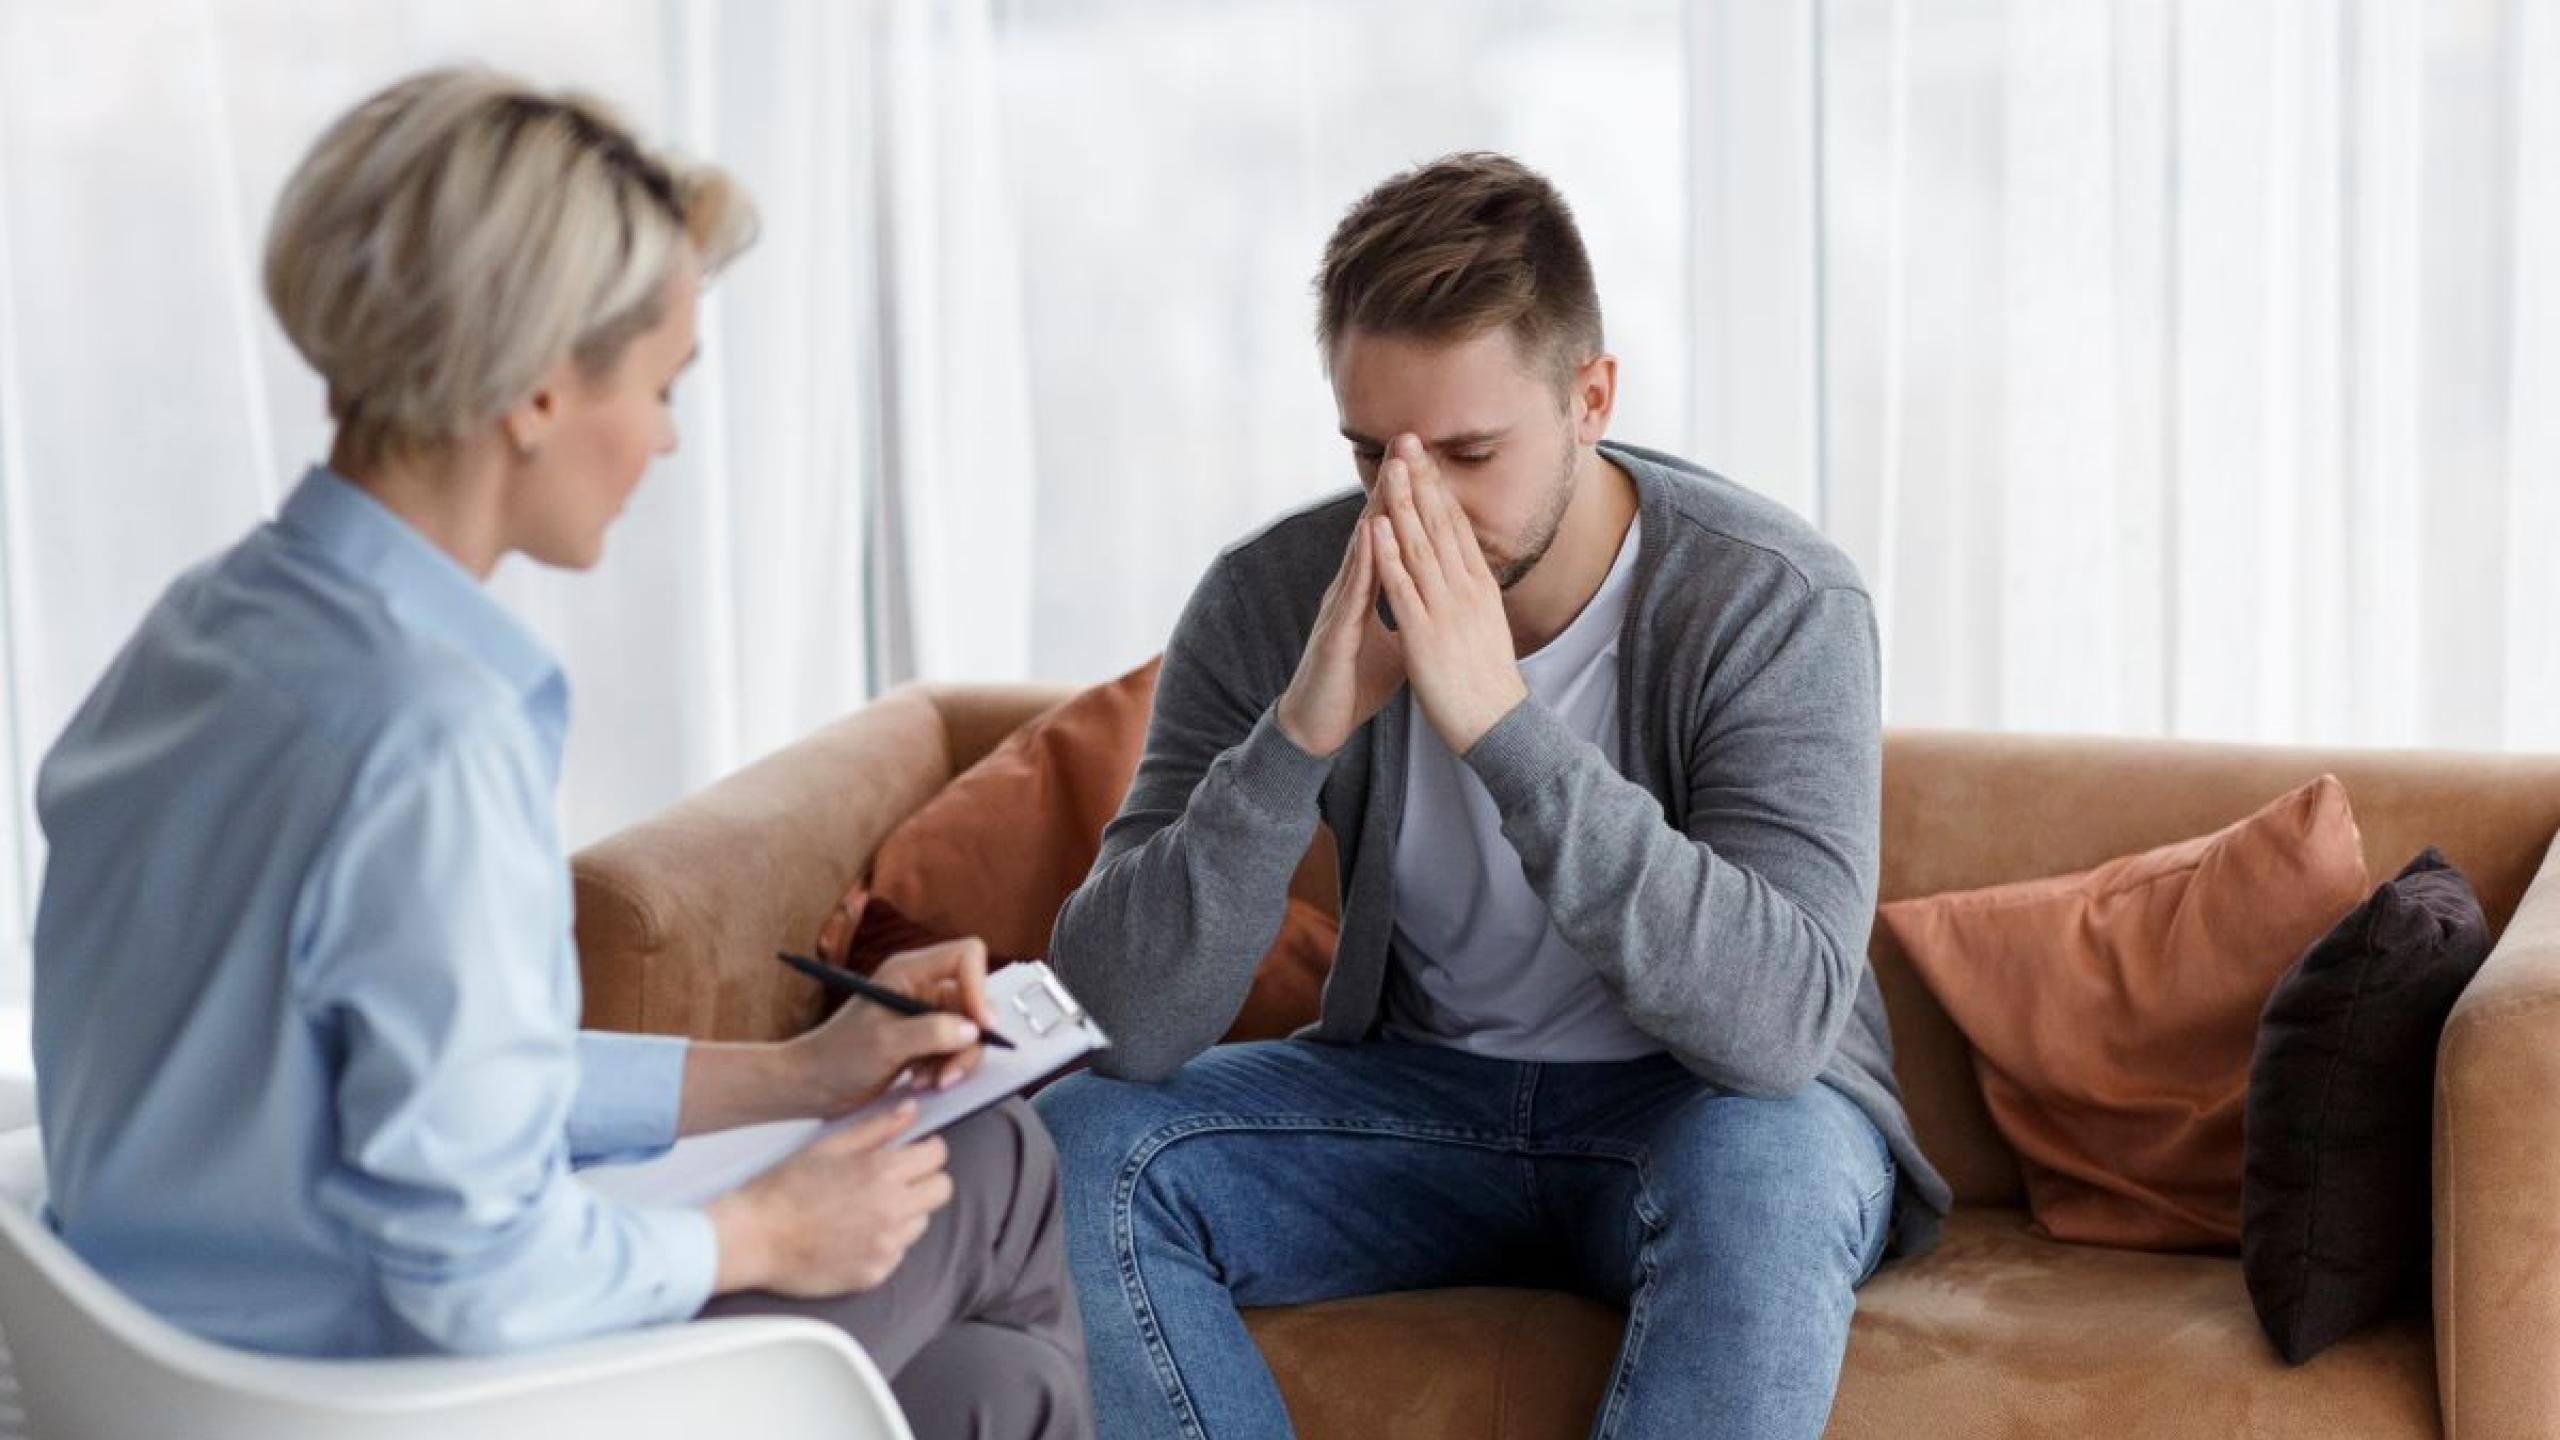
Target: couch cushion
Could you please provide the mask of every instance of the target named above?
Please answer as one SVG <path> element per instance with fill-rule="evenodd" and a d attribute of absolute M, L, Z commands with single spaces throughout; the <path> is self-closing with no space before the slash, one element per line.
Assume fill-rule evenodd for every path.
<path fill-rule="evenodd" d="M 2431 846 L 2302 955 L 2280 980 L 2262 1015 L 2247 1097 L 2242 1267 L 2269 1338 L 2288 1359 L 2300 1361 L 2395 1307 L 2424 1305 L 2431 1231 L 2429 1159 L 2437 1047 L 2446 1017 L 2490 951 L 2488 923 L 2466 878 Z"/>
<path fill-rule="evenodd" d="M 2280 1364 L 2260 1338 L 2236 1260 L 2070 1246 L 2035 1237 L 2018 1210 L 1958 1208 L 1931 1256 L 1890 1263 L 1863 1289 L 1831 1425 L 1830 1440 L 1887 1440 L 2110 1436 L 2114 1440 L 2205 1436 L 2276 1440 L 2436 1436 L 2433 1358 L 2425 1328 L 2403 1323 L 2363 1333 L 2297 1369 Z M 1366 1440 L 1380 1436 L 1565 1440 L 1585 1434 L 1615 1358 L 1622 1317 L 1612 1306 L 1544 1291 L 1475 1289 L 1388 1295 L 1246 1314 L 1304 1440 Z"/>
<path fill-rule="evenodd" d="M 1142 755 L 1159 661 L 1154 659 L 1113 681 L 1087 688 L 1005 736 L 881 841 L 865 880 L 846 891 L 820 925 L 814 947 L 828 960 L 869 971 L 896 949 L 971 934 L 986 939 L 994 964 L 1045 954 L 1057 911 L 1094 864 L 1102 831 L 1117 813 Z M 1294 880 L 1282 924 L 1225 1039 L 1276 1039 L 1314 1021 L 1337 935 L 1331 837 L 1320 829 Z M 954 723 L 954 760 L 960 759 L 964 738 Z"/>
<path fill-rule="evenodd" d="M 1887 904 L 1879 918 L 1972 1043 L 1985 1098 L 2002 1132 L 2026 1164 L 2030 1207 L 2055 1239 L 2159 1249 L 2236 1245 L 2240 1237 L 2242 1105 L 2258 1013 L 2279 972 L 2365 895 L 2366 867 L 2343 785 L 2325 776 L 2216 833 L 2109 862 L 2085 873 Z"/>
<path fill-rule="evenodd" d="M 2022 1212 L 1958 1208 L 1932 1255 L 1888 1266 L 1863 1289 L 1829 1436 L 1838 1439 L 2109 1436 L 2111 1440 L 2206 1436 L 2244 1440 L 2331 1440 L 2335 1437 L 2434 1437 L 2438 1432 L 2433 1343 L 2423 1322 L 2397 1322 L 2356 1335 L 2301 1367 L 2285 1366 L 2261 1339 L 2237 1260 L 2059 1244 L 2033 1235 Z"/>
<path fill-rule="evenodd" d="M 1084 878 L 1096 853 L 1100 834 L 1119 808 L 1143 746 L 1157 665 L 1152 661 L 1132 672 L 1082 692 L 1009 736 L 988 757 L 969 767 L 885 838 L 872 860 L 868 889 L 928 931 L 981 935 L 999 955 L 1044 955 L 1056 909 Z"/>
<path fill-rule="evenodd" d="M 1339 1436 L 1339 1440 L 1576 1437 L 1586 1434 L 1618 1349 L 1622 1311 L 1591 1300 L 1549 1291 L 1482 1288 L 1409 1292 L 1245 1312 L 1245 1320 L 1271 1366 L 1300 1440 Z"/>

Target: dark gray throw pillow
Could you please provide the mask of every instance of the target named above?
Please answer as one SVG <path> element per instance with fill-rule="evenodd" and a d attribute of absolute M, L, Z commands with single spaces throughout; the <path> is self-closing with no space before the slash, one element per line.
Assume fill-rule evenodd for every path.
<path fill-rule="evenodd" d="M 2244 1278 L 2262 1326 L 2284 1359 L 2298 1365 L 2355 1330 L 2424 1295 L 2431 1247 L 2430 1127 L 2436 1046 L 2448 1013 L 2490 951 L 2489 924 L 2467 879 L 2431 846 L 2305 952 L 2280 979 L 2262 1012 L 2246 1093 L 2242 1235 Z"/>

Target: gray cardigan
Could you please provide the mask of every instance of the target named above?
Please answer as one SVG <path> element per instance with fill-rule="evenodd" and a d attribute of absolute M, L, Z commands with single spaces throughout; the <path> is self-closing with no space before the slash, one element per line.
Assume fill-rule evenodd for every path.
<path fill-rule="evenodd" d="M 1880 664 L 1871 601 L 1847 556 L 1785 508 L 1668 455 L 1610 444 L 1605 452 L 1636 480 L 1644 538 L 1619 657 L 1623 774 L 1533 698 L 1502 719 L 1463 758 L 1496 800 L 1503 829 L 1562 935 L 1593 963 L 1630 1018 L 1700 1077 L 1739 1094 L 1776 1097 L 1822 1080 L 1856 1102 L 1888 1140 L 1900 1170 L 1893 1248 L 1910 1256 L 1933 1246 L 1950 1192 L 1918 1148 L 1900 1102 L 1884 1005 L 1865 952 L 1876 901 L 1881 797 Z M 1159 1080 L 1216 1041 L 1233 1019 L 1282 920 L 1289 880 L 1321 817 L 1338 840 L 1344 923 L 1313 1039 L 1354 1043 L 1374 1033 L 1393 944 L 1392 862 L 1405 787 L 1406 707 L 1392 700 L 1329 761 L 1305 754 L 1278 728 L 1272 711 L 1292 676 L 1364 499 L 1356 490 L 1284 517 L 1223 553 L 1200 582 L 1164 653 L 1143 760 L 1088 879 L 1059 913 L 1052 962 L 1117 1043 L 1096 1068 L 1128 1079 Z"/>

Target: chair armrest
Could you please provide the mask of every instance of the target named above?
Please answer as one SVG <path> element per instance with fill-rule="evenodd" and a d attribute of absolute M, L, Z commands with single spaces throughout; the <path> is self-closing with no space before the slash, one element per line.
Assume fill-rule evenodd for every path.
<path fill-rule="evenodd" d="M 320 1362 L 282 1360 L 205 1347 L 226 1373 L 205 1377 L 266 1414 L 269 1435 L 472 1436 L 495 1440 L 546 1440 L 564 1434 L 612 1435 L 619 1440 L 685 1440 L 729 1432 L 747 1415 L 761 1440 L 912 1440 L 893 1393 L 869 1357 L 838 1328 L 818 1321 L 789 1317 L 742 1317 L 649 1328 L 506 1357 Z"/>
<path fill-rule="evenodd" d="M 729 1432 L 748 1414 L 765 1440 L 912 1440 L 890 1387 L 861 1347 L 834 1325 L 795 1317 L 743 1317 L 643 1328 L 505 1356 L 324 1360 L 268 1355 L 219 1345 L 161 1320 L 85 1264 L 39 1219 L 45 1177 L 39 1132 L 28 1127 L 0 1134 L 0 1163 L 9 1192 L 0 1199 L 0 1300 L 21 1398 L 35 1433 L 62 1435 L 166 1434 L 181 1416 L 185 1433 L 211 1440 L 434 1440 L 457 1434 L 488 1440 L 547 1440 L 562 1434 L 609 1434 L 620 1440 L 681 1440 Z"/>
<path fill-rule="evenodd" d="M 573 856 L 577 940 L 587 1027 L 731 1040 L 775 1040 L 804 1030 L 821 1012 L 819 987 L 772 962 L 773 951 L 808 947 L 832 905 L 862 872 L 885 835 L 948 782 L 953 769 L 942 713 L 925 692 L 910 687 L 884 697 Z"/>
<path fill-rule="evenodd" d="M 2433 1287 L 2440 1399 L 2447 1440 L 2502 1440 L 2560 1435 L 2560 845 L 2553 846 L 2490 957 L 2451 1013 L 2439 1045 L 2435 1083 Z"/>

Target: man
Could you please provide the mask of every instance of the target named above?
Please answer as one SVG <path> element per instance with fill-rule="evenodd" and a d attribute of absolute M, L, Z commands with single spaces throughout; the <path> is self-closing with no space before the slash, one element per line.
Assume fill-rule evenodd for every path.
<path fill-rule="evenodd" d="M 1167 648 L 1144 760 L 1092 874 L 1059 916 L 1053 958 L 1120 1045 L 1095 1073 L 1052 1088 L 1039 1104 L 1063 1155 L 1070 1244 L 1105 1433 L 1130 1436 L 1285 1434 L 1286 1413 L 1236 1308 L 1453 1284 L 1545 1284 L 1622 1302 L 1630 1319 L 1595 1435 L 1817 1436 L 1829 1410 L 1857 1287 L 1888 1248 L 1927 1249 L 1948 1199 L 1902 1117 L 1881 998 L 1863 954 L 1874 902 L 1880 799 L 1878 655 L 1870 601 L 1848 559 L 1789 512 L 1669 456 L 1603 443 L 1617 386 L 1588 262 L 1568 209 L 1546 180 L 1501 156 L 1459 155 L 1390 179 L 1341 220 L 1321 264 L 1319 339 L 1363 489 L 1286 517 L 1224 553 L 1201 583 Z M 1339 843 L 1344 926 L 1319 1025 L 1299 1040 L 1213 1048 L 1281 920 L 1289 877 L 1321 818 Z"/>

